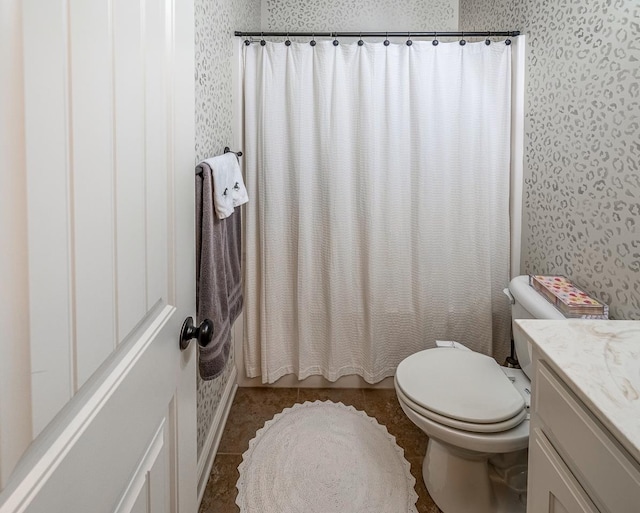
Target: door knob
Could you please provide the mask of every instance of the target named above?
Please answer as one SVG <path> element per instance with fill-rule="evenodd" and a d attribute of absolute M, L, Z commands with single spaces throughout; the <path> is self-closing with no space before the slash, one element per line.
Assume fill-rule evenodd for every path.
<path fill-rule="evenodd" d="M 206 347 L 211 341 L 213 337 L 213 322 L 209 319 L 203 320 L 199 326 L 195 327 L 192 317 L 187 317 L 183 323 L 180 335 L 180 349 L 184 350 L 188 347 L 191 340 L 195 338 L 201 347 Z"/>

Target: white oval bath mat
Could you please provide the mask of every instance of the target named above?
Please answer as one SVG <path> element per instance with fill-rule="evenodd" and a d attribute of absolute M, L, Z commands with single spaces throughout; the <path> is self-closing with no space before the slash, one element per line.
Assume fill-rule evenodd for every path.
<path fill-rule="evenodd" d="M 394 437 L 374 419 L 350 406 L 339 403 L 315 401 L 298 404 L 286 409 L 265 424 L 251 441 L 239 467 L 238 494 L 236 501 L 242 513 L 417 513 L 415 503 L 418 497 L 414 489 L 415 481 L 410 472 L 410 466 Z"/>

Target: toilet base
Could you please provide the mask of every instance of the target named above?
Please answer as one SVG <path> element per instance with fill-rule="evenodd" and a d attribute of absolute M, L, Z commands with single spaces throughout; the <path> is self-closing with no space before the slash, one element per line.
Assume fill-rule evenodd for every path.
<path fill-rule="evenodd" d="M 496 455 L 467 451 L 430 438 L 423 464 L 423 478 L 428 491 L 437 506 L 445 513 L 526 513 L 526 498 L 510 488 L 498 473 L 494 471 L 489 463 L 489 458 Z"/>

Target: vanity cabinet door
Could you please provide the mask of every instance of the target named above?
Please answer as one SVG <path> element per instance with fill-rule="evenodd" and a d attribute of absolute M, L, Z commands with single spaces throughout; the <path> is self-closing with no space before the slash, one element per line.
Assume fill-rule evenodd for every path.
<path fill-rule="evenodd" d="M 535 427 L 530 440 L 529 457 L 528 495 L 527 513 L 599 513 L 585 492 L 540 429 Z"/>

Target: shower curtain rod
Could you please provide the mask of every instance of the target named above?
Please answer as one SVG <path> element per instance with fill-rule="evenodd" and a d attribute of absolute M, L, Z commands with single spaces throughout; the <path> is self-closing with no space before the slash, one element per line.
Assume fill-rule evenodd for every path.
<path fill-rule="evenodd" d="M 434 31 L 426 32 L 330 32 L 254 32 L 235 31 L 235 37 L 322 37 L 330 37 L 334 38 L 341 37 L 416 37 L 513 37 L 520 35 L 520 31 L 476 31 L 464 32 L 460 31 L 456 32 L 439 32 Z"/>

